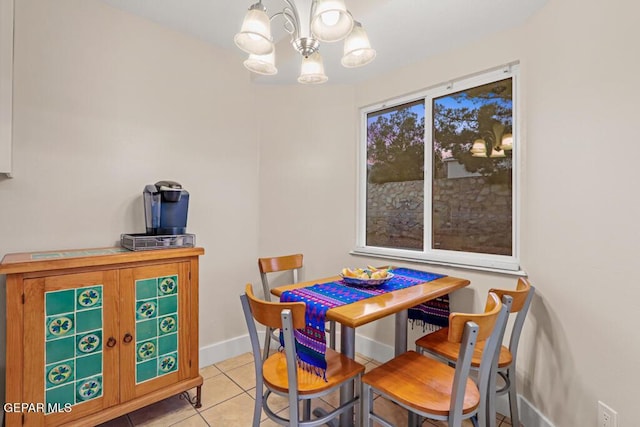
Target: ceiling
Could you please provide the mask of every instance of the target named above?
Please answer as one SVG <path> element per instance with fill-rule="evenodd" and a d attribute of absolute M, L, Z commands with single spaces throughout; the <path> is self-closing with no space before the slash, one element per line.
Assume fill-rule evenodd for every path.
<path fill-rule="evenodd" d="M 348 69 L 341 66 L 342 42 L 330 43 L 321 43 L 320 50 L 324 59 L 325 72 L 329 77 L 329 83 L 353 84 L 467 43 L 489 34 L 522 24 L 530 16 L 545 4 L 546 0 L 345 0 L 347 6 L 355 19 L 362 23 L 377 54 L 376 60 L 364 67 Z M 237 54 L 239 69 L 244 70 L 242 62 L 246 55 L 233 44 L 233 36 L 238 32 L 247 9 L 256 0 L 100 0 L 112 6 L 176 30 L 202 39 L 207 42 Z M 277 43 L 276 52 L 276 65 L 279 71 L 276 76 L 263 76 L 253 75 L 254 82 L 268 84 L 294 84 L 299 72 L 300 56 L 289 44 L 289 36 L 282 29 L 282 19 L 278 18 L 272 21 L 272 33 Z M 281 10 L 284 4 L 283 0 L 262 0 L 270 16 Z M 295 0 L 307 2 L 311 0 Z"/>

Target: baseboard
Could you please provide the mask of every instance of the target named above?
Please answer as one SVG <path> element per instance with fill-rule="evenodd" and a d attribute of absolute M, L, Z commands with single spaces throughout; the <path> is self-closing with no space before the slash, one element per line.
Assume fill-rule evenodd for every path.
<path fill-rule="evenodd" d="M 549 420 L 530 402 L 521 395 L 518 395 L 518 405 L 520 414 L 520 423 L 526 427 L 555 427 L 553 423 Z M 496 410 L 497 412 L 510 417 L 510 412 L 508 396 L 505 394 L 497 397 L 496 402 Z"/>
<path fill-rule="evenodd" d="M 248 334 L 200 348 L 199 355 L 199 367 L 202 368 L 251 351 L 251 344 Z"/>
<path fill-rule="evenodd" d="M 355 345 L 357 354 L 359 353 L 366 357 L 374 359 L 381 362 L 386 362 L 394 357 L 394 347 L 389 345 L 383 344 L 364 336 L 356 335 Z"/>
<path fill-rule="evenodd" d="M 540 412 L 533 404 L 523 397 L 524 396 L 519 395 L 519 407 L 521 422 L 524 426 L 529 427 L 555 427 L 553 423 Z"/>
<path fill-rule="evenodd" d="M 200 348 L 199 357 L 199 364 L 200 368 L 208 366 L 239 355 L 251 351 L 251 345 L 248 335 L 241 336 Z M 379 361 L 386 361 L 391 359 L 394 355 L 394 351 L 393 347 L 378 342 L 363 336 L 357 336 L 356 343 L 356 352 L 370 358 L 374 358 Z M 339 347 L 340 339 L 339 332 L 336 337 L 337 346 Z M 264 333 L 263 331 L 258 331 L 261 338 Z"/>
<path fill-rule="evenodd" d="M 248 334 L 235 338 L 200 348 L 199 359 L 199 365 L 202 368 L 251 351 L 251 346 Z M 394 350 L 393 346 L 383 344 L 364 336 L 357 335 L 356 342 L 356 352 L 373 359 L 383 362 L 387 361 L 394 357 Z M 546 418 L 533 404 L 519 394 L 519 400 L 520 420 L 523 425 L 527 427 L 555 427 L 553 423 Z M 496 410 L 500 413 L 509 416 L 510 413 L 507 395 L 498 396 L 496 403 Z M 337 342 L 340 342 L 338 333 Z M 261 332 L 259 336 L 264 335 Z"/>

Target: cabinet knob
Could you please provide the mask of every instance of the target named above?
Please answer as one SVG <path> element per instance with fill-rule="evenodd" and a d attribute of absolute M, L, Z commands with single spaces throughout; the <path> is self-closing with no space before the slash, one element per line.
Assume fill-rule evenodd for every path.
<path fill-rule="evenodd" d="M 130 333 L 126 333 L 123 339 L 124 342 L 126 343 L 130 343 L 132 341 L 133 337 Z"/>
<path fill-rule="evenodd" d="M 115 346 L 117 342 L 115 338 L 110 336 L 106 344 L 108 348 L 109 346 L 110 348 Z"/>

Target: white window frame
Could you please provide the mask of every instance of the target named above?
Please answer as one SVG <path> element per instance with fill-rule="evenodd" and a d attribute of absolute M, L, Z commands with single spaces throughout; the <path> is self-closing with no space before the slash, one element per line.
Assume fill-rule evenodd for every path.
<path fill-rule="evenodd" d="M 379 257 L 396 260 L 413 261 L 458 267 L 519 274 L 523 273 L 520 269 L 520 221 L 521 167 L 520 163 L 521 143 L 519 69 L 518 64 L 514 63 L 496 69 L 446 83 L 385 102 L 361 108 L 360 113 L 361 122 L 358 154 L 357 217 L 356 246 L 351 254 Z M 512 255 L 498 255 L 436 249 L 432 249 L 432 183 L 433 175 L 432 100 L 446 95 L 508 78 L 513 78 L 513 114 L 512 189 Z M 423 251 L 369 246 L 366 245 L 367 150 L 367 114 L 422 99 L 425 101 L 425 130 L 424 229 L 424 246 Z"/>

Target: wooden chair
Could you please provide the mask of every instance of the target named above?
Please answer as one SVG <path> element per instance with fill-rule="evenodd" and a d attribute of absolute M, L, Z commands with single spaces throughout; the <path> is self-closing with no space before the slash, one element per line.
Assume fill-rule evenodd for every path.
<path fill-rule="evenodd" d="M 515 320 L 511 329 L 509 347 L 501 345 L 497 362 L 497 369 L 491 380 L 491 389 L 495 389 L 495 375 L 499 375 L 503 380 L 505 385 L 489 395 L 487 415 L 490 421 L 488 425 L 492 427 L 495 426 L 495 395 L 508 393 L 510 408 L 511 422 L 514 427 L 520 427 L 519 418 L 516 381 L 516 360 L 518 345 L 522 329 L 535 289 L 526 278 L 520 278 L 515 290 L 493 289 L 489 290 L 502 298 L 507 295 L 513 299 L 510 313 L 516 313 Z M 440 357 L 446 361 L 453 362 L 457 359 L 460 346 L 447 340 L 448 328 L 444 328 L 438 331 L 424 336 L 416 340 L 416 351 L 423 353 L 428 353 Z M 472 369 L 477 369 L 480 365 L 484 345 L 481 341 L 476 347 L 471 363 Z"/>
<path fill-rule="evenodd" d="M 303 265 L 303 254 L 288 255 L 275 257 L 258 258 L 258 263 L 263 289 L 263 293 L 265 301 L 271 301 L 270 286 L 268 280 L 268 274 L 277 272 L 292 271 L 293 283 L 297 283 L 299 278 L 299 271 Z M 278 335 L 274 329 L 267 329 L 265 339 L 264 354 L 265 358 L 269 354 L 271 339 L 279 343 Z M 329 326 L 325 331 L 329 336 L 329 347 L 335 350 L 335 322 L 330 320 Z"/>
<path fill-rule="evenodd" d="M 360 397 L 357 395 L 333 411 L 324 414 L 319 418 L 311 420 L 311 399 L 321 397 L 333 392 L 352 380 L 354 390 L 360 390 L 360 381 L 365 368 L 359 363 L 331 349 L 327 349 L 326 356 L 327 363 L 326 380 L 298 366 L 296 351 L 294 341 L 294 329 L 305 328 L 305 306 L 304 302 L 288 303 L 266 302 L 255 297 L 251 284 L 247 284 L 245 294 L 240 296 L 251 342 L 256 376 L 256 391 L 253 422 L 253 427 L 259 427 L 262 409 L 271 420 L 281 425 L 313 427 L 327 423 L 354 407 L 356 415 L 356 425 L 359 425 L 360 413 Z M 283 352 L 277 352 L 263 360 L 256 326 L 256 322 L 271 328 L 281 328 L 283 332 L 285 347 Z M 269 406 L 268 398 L 272 393 L 288 397 L 290 419 L 286 419 L 276 414 Z M 304 410 L 299 414 L 299 404 L 302 400 Z"/>
<path fill-rule="evenodd" d="M 471 418 L 475 425 L 479 421 L 481 426 L 486 416 L 486 393 L 494 355 L 500 343 L 508 315 L 508 306 L 503 304 L 495 293 L 489 293 L 484 314 L 451 313 L 449 319 L 448 341 L 459 344 L 460 349 L 455 368 L 438 360 L 410 351 L 395 357 L 390 361 L 374 369 L 363 376 L 363 425 L 371 427 L 374 420 L 385 426 L 393 426 L 373 411 L 373 395 L 377 394 L 391 400 L 409 411 L 409 426 L 413 427 L 419 424 L 418 417 L 447 421 L 450 427 L 460 427 L 464 419 Z M 476 344 L 480 340 L 487 340 L 479 374 L 478 385 L 469 376 L 471 360 Z"/>

